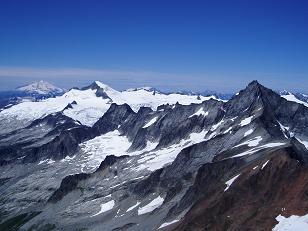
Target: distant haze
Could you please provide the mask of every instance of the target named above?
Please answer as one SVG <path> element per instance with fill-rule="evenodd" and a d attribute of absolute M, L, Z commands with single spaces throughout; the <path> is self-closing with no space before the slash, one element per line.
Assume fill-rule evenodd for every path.
<path fill-rule="evenodd" d="M 234 93 L 243 88 L 251 81 L 256 79 L 264 85 L 275 90 L 287 90 L 297 92 L 307 93 L 308 80 L 301 76 L 290 76 L 289 79 L 293 81 L 286 81 L 285 78 L 279 78 L 279 74 L 262 74 L 267 77 L 258 78 L 258 76 L 247 73 L 238 73 L 222 74 L 217 76 L 213 74 L 191 74 L 180 74 L 162 73 L 150 71 L 97 70 L 70 68 L 65 69 L 19 68 L 0 68 L 0 91 L 16 89 L 14 88 L 25 85 L 38 80 L 46 80 L 62 88 L 67 89 L 74 87 L 80 87 L 88 85 L 95 80 L 103 82 L 118 90 L 123 90 L 129 88 L 148 86 L 157 88 L 164 91 L 178 91 L 182 90 L 202 92 L 202 91 L 209 90 L 225 93 Z"/>

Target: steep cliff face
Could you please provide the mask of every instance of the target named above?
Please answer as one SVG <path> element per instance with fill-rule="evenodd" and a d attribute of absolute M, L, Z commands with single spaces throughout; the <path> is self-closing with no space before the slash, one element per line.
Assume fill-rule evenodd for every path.
<path fill-rule="evenodd" d="M 172 230 L 271 230 L 277 223 L 276 217 L 280 215 L 287 217 L 294 215 L 302 216 L 307 214 L 308 204 L 307 196 L 308 190 L 308 168 L 296 159 L 291 158 L 295 156 L 295 150 L 291 147 L 288 148 L 280 149 L 269 154 L 261 160 L 256 161 L 245 167 L 240 170 L 229 168 L 235 165 L 228 160 L 217 164 L 218 166 L 206 165 L 199 169 L 195 184 L 193 186 L 195 195 L 199 195 L 199 198 L 182 220 Z M 219 167 L 220 172 L 216 173 Z"/>

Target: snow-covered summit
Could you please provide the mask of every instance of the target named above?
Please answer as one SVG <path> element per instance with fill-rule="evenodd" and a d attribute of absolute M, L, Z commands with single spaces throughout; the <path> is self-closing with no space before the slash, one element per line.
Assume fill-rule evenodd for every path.
<path fill-rule="evenodd" d="M 101 89 L 105 91 L 117 91 L 115 90 L 111 87 L 108 85 L 96 80 L 96 81 L 93 82 L 93 83 L 86 87 L 80 89 L 84 90 L 89 89 L 95 90 L 96 88 L 96 90 Z"/>
<path fill-rule="evenodd" d="M 50 83 L 42 80 L 36 82 L 20 87 L 16 89 L 19 91 L 23 91 L 28 93 L 41 94 L 45 95 L 50 94 L 59 94 L 64 92 L 64 90 L 58 87 L 57 87 Z"/>

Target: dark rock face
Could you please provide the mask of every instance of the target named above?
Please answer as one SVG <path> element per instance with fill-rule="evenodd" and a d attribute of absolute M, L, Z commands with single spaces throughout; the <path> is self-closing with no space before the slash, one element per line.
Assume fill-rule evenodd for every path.
<path fill-rule="evenodd" d="M 137 184 L 136 185 L 134 188 L 134 193 L 135 193 L 140 197 L 142 197 L 154 192 L 154 188 L 155 188 L 158 186 L 160 178 L 161 172 L 162 174 L 163 169 L 158 169 L 149 176 L 149 177 L 142 181 Z"/>
<path fill-rule="evenodd" d="M 108 95 L 96 82 L 93 82 L 92 84 L 86 87 L 80 89 L 83 90 L 87 90 L 89 89 L 96 90 L 96 93 L 95 93 L 97 97 L 102 97 L 104 99 L 109 99 L 110 101 L 111 102 L 112 102 L 111 98 Z"/>
<path fill-rule="evenodd" d="M 109 155 L 111 156 L 107 156 L 101 163 L 97 170 L 95 172 L 103 171 L 104 170 L 110 166 L 111 166 L 117 162 L 119 160 L 121 160 L 126 158 L 129 156 L 125 156 L 125 155 L 117 157 L 113 155 Z"/>
<path fill-rule="evenodd" d="M 91 139 L 98 135 L 104 134 L 117 128 L 130 115 L 135 114 L 127 104 L 121 105 L 112 104 L 109 109 L 100 120 L 96 122 L 92 128 L 83 125 L 60 112 L 48 115 L 46 117 L 33 121 L 30 125 L 23 129 L 15 131 L 9 134 L 2 136 L 2 139 L 9 138 L 12 143 L 8 143 L 6 142 L 1 145 L 1 140 L 0 143 L 0 150 L 2 155 L 0 157 L 7 161 L 11 159 L 16 159 L 24 155 L 23 162 L 33 162 L 44 159 L 49 159 L 59 160 L 63 159 L 67 156 L 72 156 L 77 152 L 79 143 Z M 25 141 L 16 142 L 15 137 L 21 133 L 27 135 L 28 130 L 32 131 L 37 129 L 37 135 L 29 138 L 29 136 L 25 136 Z M 46 142 L 42 142 L 40 139 L 46 139 Z"/>
<path fill-rule="evenodd" d="M 174 230 L 202 230 L 206 229 L 213 230 L 252 230 L 256 227 L 261 230 L 269 230 L 278 222 L 274 219 L 280 214 L 287 216 L 295 214 L 300 215 L 305 215 L 308 209 L 307 196 L 306 194 L 308 187 L 306 180 L 308 172 L 306 167 L 298 163 L 297 159 L 293 159 L 289 156 L 294 156 L 294 151 L 291 147 L 272 152 L 269 159 L 249 166 L 240 171 L 240 175 L 234 182 L 226 192 L 222 191 L 225 187 L 223 182 L 226 175 L 232 176 L 231 173 L 237 174 L 239 169 L 230 168 L 214 168 L 214 166 L 205 166 L 199 169 L 195 184 L 193 185 L 194 190 L 190 192 L 190 195 L 202 195 Z M 231 166 L 237 166 L 231 163 Z M 256 165 L 257 168 L 253 169 Z M 267 163 L 264 167 L 265 162 Z"/>
<path fill-rule="evenodd" d="M 120 130 L 123 134 L 127 135 L 132 142 L 130 149 L 130 151 L 139 150 L 145 148 L 147 141 L 158 142 L 157 148 L 167 147 L 168 146 L 177 143 L 183 139 L 188 138 L 189 134 L 195 132 L 199 132 L 208 127 L 223 117 L 223 112 L 221 109 L 223 103 L 215 100 L 208 100 L 199 105 L 193 104 L 186 106 L 180 105 L 178 104 L 173 107 L 166 105 L 159 107 L 159 111 L 153 112 L 149 109 L 141 108 L 136 115 L 128 117 L 126 121 L 121 125 Z M 192 115 L 199 109 L 206 111 L 210 114 L 206 117 L 200 116 L 195 116 L 189 117 Z M 152 119 L 156 121 L 150 126 L 146 126 Z"/>
<path fill-rule="evenodd" d="M 125 104 L 122 105 L 112 104 L 108 110 L 93 126 L 93 130 L 98 134 L 104 134 L 110 131 L 112 131 L 118 128 L 118 126 L 122 124 L 129 116 L 134 114 L 133 110 L 131 109 L 129 105 Z"/>
<path fill-rule="evenodd" d="M 77 189 L 79 183 L 93 177 L 95 174 L 105 170 L 106 169 L 111 166 L 119 160 L 126 158 L 128 156 L 122 156 L 118 157 L 111 155 L 112 156 L 107 156 L 104 161 L 103 160 L 99 167 L 93 174 L 79 173 L 81 174 L 70 175 L 64 178 L 61 183 L 60 187 L 56 190 L 48 200 L 48 202 L 54 203 L 60 200 L 66 195 L 70 192 L 76 189 Z"/>
<path fill-rule="evenodd" d="M 72 109 L 73 107 L 73 105 L 77 105 L 77 103 L 78 102 L 74 101 L 73 102 L 68 104 L 62 111 L 62 112 L 68 109 Z"/>
<path fill-rule="evenodd" d="M 307 102 L 308 104 L 308 96 L 304 94 L 300 93 L 296 93 L 295 95 L 294 93 L 295 97 L 304 102 Z"/>
<path fill-rule="evenodd" d="M 78 122 L 66 116 L 61 112 L 50 114 L 43 118 L 35 120 L 28 126 L 22 129 L 14 131 L 1 137 L 5 142 L 0 142 L 0 150 L 1 154 L 0 159 L 15 161 L 21 156 L 24 163 L 47 159 L 61 160 L 67 156 L 72 155 L 76 152 L 79 143 L 83 141 L 94 137 L 94 135 L 91 128 L 82 125 Z"/>
<path fill-rule="evenodd" d="M 73 128 L 70 130 L 64 130 L 51 141 L 41 146 L 29 149 L 26 154 L 25 162 L 33 162 L 42 159 L 48 159 L 59 160 L 63 159 L 67 156 L 72 156 L 77 152 L 78 146 L 81 142 L 90 138 L 94 136 L 91 129 L 85 126 L 81 126 L 79 127 Z"/>
<path fill-rule="evenodd" d="M 79 182 L 86 179 L 90 178 L 90 174 L 82 173 L 74 175 L 70 175 L 64 178 L 61 183 L 60 188 L 55 191 L 49 199 L 48 202 L 56 202 L 62 199 L 65 195 L 74 190 L 77 188 Z"/>

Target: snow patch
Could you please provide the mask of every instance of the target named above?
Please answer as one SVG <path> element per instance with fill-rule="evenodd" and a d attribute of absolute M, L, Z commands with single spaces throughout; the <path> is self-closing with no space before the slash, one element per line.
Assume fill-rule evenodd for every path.
<path fill-rule="evenodd" d="M 269 160 L 268 160 L 262 165 L 261 169 L 262 169 L 268 164 Z"/>
<path fill-rule="evenodd" d="M 223 118 L 221 121 L 214 125 L 212 127 L 210 130 L 213 131 L 217 129 L 224 121 Z"/>
<path fill-rule="evenodd" d="M 249 124 L 250 123 L 251 123 L 253 116 L 251 116 L 241 121 L 240 126 L 245 126 Z"/>
<path fill-rule="evenodd" d="M 250 129 L 244 133 L 244 137 L 245 137 L 253 133 L 254 130 L 252 129 Z"/>
<path fill-rule="evenodd" d="M 223 134 L 227 134 L 229 132 L 233 129 L 233 127 L 229 127 L 226 131 L 223 132 Z"/>
<path fill-rule="evenodd" d="M 239 157 L 247 155 L 250 155 L 261 150 L 268 148 L 282 146 L 286 144 L 287 143 L 277 142 L 272 142 L 274 143 L 270 143 L 257 147 L 254 148 L 249 150 L 236 155 L 232 156 L 232 158 Z"/>
<path fill-rule="evenodd" d="M 308 151 L 308 142 L 306 141 L 304 141 L 300 139 L 297 137 L 296 138 L 297 140 L 305 146 Z"/>
<path fill-rule="evenodd" d="M 165 199 L 160 196 L 159 196 L 153 200 L 148 204 L 143 207 L 139 208 L 138 211 L 138 215 L 140 215 L 148 213 L 154 211 L 154 210 L 162 205 L 164 201 L 164 200 Z"/>
<path fill-rule="evenodd" d="M 287 134 L 285 134 L 289 131 L 289 127 L 286 127 L 282 125 L 279 121 L 277 121 L 280 126 L 280 128 L 283 133 L 286 139 L 287 138 L 288 138 Z"/>
<path fill-rule="evenodd" d="M 250 147 L 254 147 L 258 145 L 260 145 L 258 144 L 262 141 L 262 137 L 260 136 L 256 136 L 258 137 L 255 137 L 238 145 L 234 146 L 237 147 L 241 146 L 246 145 Z"/>
<path fill-rule="evenodd" d="M 290 93 L 291 94 L 285 95 L 282 96 L 282 97 L 289 101 L 295 102 L 303 105 L 307 107 L 308 107 L 308 103 L 305 102 L 300 100 L 294 96 L 294 95 Z"/>
<path fill-rule="evenodd" d="M 108 211 L 112 209 L 113 208 L 115 204 L 114 200 L 112 200 L 106 203 L 101 204 L 101 207 L 99 212 L 93 215 L 90 216 L 93 217 Z"/>
<path fill-rule="evenodd" d="M 129 208 L 128 208 L 126 212 L 128 212 L 139 206 L 139 204 L 142 202 L 137 202 L 137 203 Z"/>
<path fill-rule="evenodd" d="M 165 148 L 153 150 L 144 154 L 144 156 L 137 161 L 140 165 L 133 169 L 136 171 L 140 171 L 144 169 L 151 170 L 149 171 L 154 171 L 168 164 L 172 163 L 177 156 L 180 152 L 180 151 L 189 146 L 193 144 L 194 144 L 211 139 L 211 137 L 205 138 L 205 137 L 208 132 L 204 130 L 198 133 L 191 133 L 188 139 L 181 140 L 178 144 L 174 144 Z M 215 132 L 211 134 L 215 135 L 216 133 Z M 142 150 L 143 153 L 146 150 Z M 132 155 L 131 152 L 130 155 Z"/>
<path fill-rule="evenodd" d="M 234 121 L 238 116 L 234 117 L 230 119 L 233 123 Z"/>
<path fill-rule="evenodd" d="M 188 117 L 190 118 L 194 116 L 198 116 L 203 115 L 201 116 L 206 116 L 210 113 L 207 111 L 205 112 L 203 108 L 200 108 L 199 110 L 190 116 Z"/>
<path fill-rule="evenodd" d="M 204 130 L 199 133 L 191 133 L 189 137 L 189 140 L 191 140 L 192 144 L 201 143 L 199 142 L 205 141 L 205 137 L 208 132 L 209 131 Z"/>
<path fill-rule="evenodd" d="M 179 221 L 177 218 L 176 220 L 175 220 L 168 222 L 163 223 L 159 228 L 159 229 L 170 225 Z"/>
<path fill-rule="evenodd" d="M 157 121 L 158 117 L 155 117 L 153 118 L 147 123 L 142 127 L 145 128 L 149 127 L 155 123 Z"/>
<path fill-rule="evenodd" d="M 293 215 L 287 218 L 281 215 L 277 216 L 276 219 L 279 223 L 273 228 L 273 231 L 297 231 L 308 230 L 308 214 L 304 216 L 299 216 Z"/>
<path fill-rule="evenodd" d="M 54 160 L 50 159 L 49 159 L 47 163 L 48 164 L 54 164 L 56 162 Z"/>
<path fill-rule="evenodd" d="M 225 183 L 227 185 L 225 189 L 223 190 L 226 191 L 227 191 L 232 184 L 240 175 L 241 174 L 239 174 L 235 176 L 229 180 Z"/>

